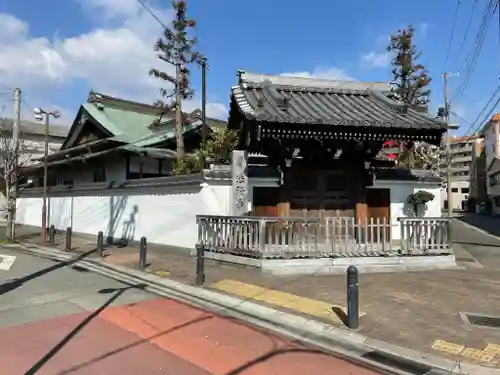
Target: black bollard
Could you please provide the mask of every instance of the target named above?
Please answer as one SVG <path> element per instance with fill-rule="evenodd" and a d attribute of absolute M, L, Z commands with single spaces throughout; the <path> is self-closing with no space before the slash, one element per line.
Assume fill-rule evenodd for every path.
<path fill-rule="evenodd" d="M 142 237 L 140 241 L 140 245 L 139 262 L 139 268 L 140 270 L 144 270 L 146 268 L 147 250 L 147 242 L 146 237 Z"/>
<path fill-rule="evenodd" d="M 351 329 L 357 329 L 359 326 L 359 284 L 358 271 L 355 266 L 349 266 L 347 270 L 347 327 Z"/>
<path fill-rule="evenodd" d="M 97 237 L 97 253 L 98 257 L 103 257 L 103 232 L 101 231 L 99 231 Z"/>
<path fill-rule="evenodd" d="M 52 246 L 56 245 L 55 244 L 55 225 L 51 225 L 49 231 L 49 244 Z"/>
<path fill-rule="evenodd" d="M 203 285 L 205 280 L 204 256 L 204 250 L 205 250 L 203 245 L 198 245 L 197 248 L 197 253 L 196 274 L 196 285 Z"/>
<path fill-rule="evenodd" d="M 66 250 L 69 251 L 70 251 L 72 247 L 71 248 L 72 233 L 72 229 L 71 227 L 67 227 L 66 232 Z"/>

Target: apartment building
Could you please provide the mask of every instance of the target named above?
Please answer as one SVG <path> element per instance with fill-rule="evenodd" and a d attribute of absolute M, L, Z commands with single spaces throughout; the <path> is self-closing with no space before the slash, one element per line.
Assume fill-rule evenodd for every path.
<path fill-rule="evenodd" d="M 478 212 L 481 204 L 487 201 L 486 176 L 486 161 L 485 154 L 484 139 L 479 135 L 473 148 L 471 169 L 470 172 L 470 190 L 468 208 L 470 212 Z"/>
<path fill-rule="evenodd" d="M 482 128 L 480 134 L 484 139 L 484 154 L 485 164 L 486 186 L 487 197 L 488 201 L 487 210 L 493 214 L 498 215 L 500 214 L 500 113 L 496 113 Z"/>
<path fill-rule="evenodd" d="M 450 166 L 451 178 L 452 208 L 455 210 L 466 210 L 471 191 L 471 174 L 473 159 L 473 151 L 481 141 L 477 135 L 464 137 L 451 137 L 450 142 L 451 163 Z M 443 187 L 441 195 L 444 209 L 448 207 L 448 202 L 447 189 L 446 184 Z M 444 172 L 442 176 L 446 183 L 446 174 Z"/>

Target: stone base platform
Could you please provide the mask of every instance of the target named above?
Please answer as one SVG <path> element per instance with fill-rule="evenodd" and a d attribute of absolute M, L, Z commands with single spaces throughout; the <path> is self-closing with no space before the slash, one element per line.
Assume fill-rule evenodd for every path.
<path fill-rule="evenodd" d="M 458 266 L 454 254 L 434 255 L 404 256 L 385 256 L 337 258 L 271 259 L 263 259 L 251 258 L 243 256 L 205 251 L 205 258 L 217 261 L 254 267 L 261 269 L 262 272 L 278 275 L 323 274 L 343 274 L 349 266 L 357 266 L 359 273 L 376 273 L 417 271 L 442 270 L 453 270 L 462 269 L 462 267 Z"/>

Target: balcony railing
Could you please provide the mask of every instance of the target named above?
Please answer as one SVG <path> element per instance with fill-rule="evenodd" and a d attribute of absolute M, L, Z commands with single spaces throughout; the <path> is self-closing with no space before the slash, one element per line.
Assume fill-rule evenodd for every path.
<path fill-rule="evenodd" d="M 260 258 L 306 258 L 329 257 L 360 257 L 403 254 L 404 255 L 420 255 L 451 252 L 451 229 L 449 220 L 445 218 L 399 218 L 401 239 L 397 241 L 391 240 L 391 224 L 385 219 L 357 220 L 353 218 L 329 217 L 324 220 L 314 219 L 270 217 L 214 216 L 199 215 L 197 219 L 198 225 L 198 237 L 197 246 L 202 246 L 208 251 Z"/>

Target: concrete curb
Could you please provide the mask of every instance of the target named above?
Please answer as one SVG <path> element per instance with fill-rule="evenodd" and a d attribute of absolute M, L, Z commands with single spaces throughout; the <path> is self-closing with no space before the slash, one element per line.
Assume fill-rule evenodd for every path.
<path fill-rule="evenodd" d="M 290 314 L 263 306 L 256 303 L 202 288 L 190 286 L 179 282 L 119 266 L 106 264 L 99 260 L 81 260 L 74 263 L 89 270 L 128 284 L 143 284 L 147 290 L 153 293 L 178 300 L 224 316 L 238 319 L 255 325 L 337 353 L 353 361 L 393 374 L 424 374 L 500 375 L 500 369 L 457 362 L 367 337 L 342 328 L 336 327 L 297 315 Z M 2 247 L 54 260 L 67 261 L 75 258 L 75 254 L 71 254 L 40 246 L 10 245 L 2 245 Z M 392 362 L 398 362 L 391 366 L 383 364 Z"/>

